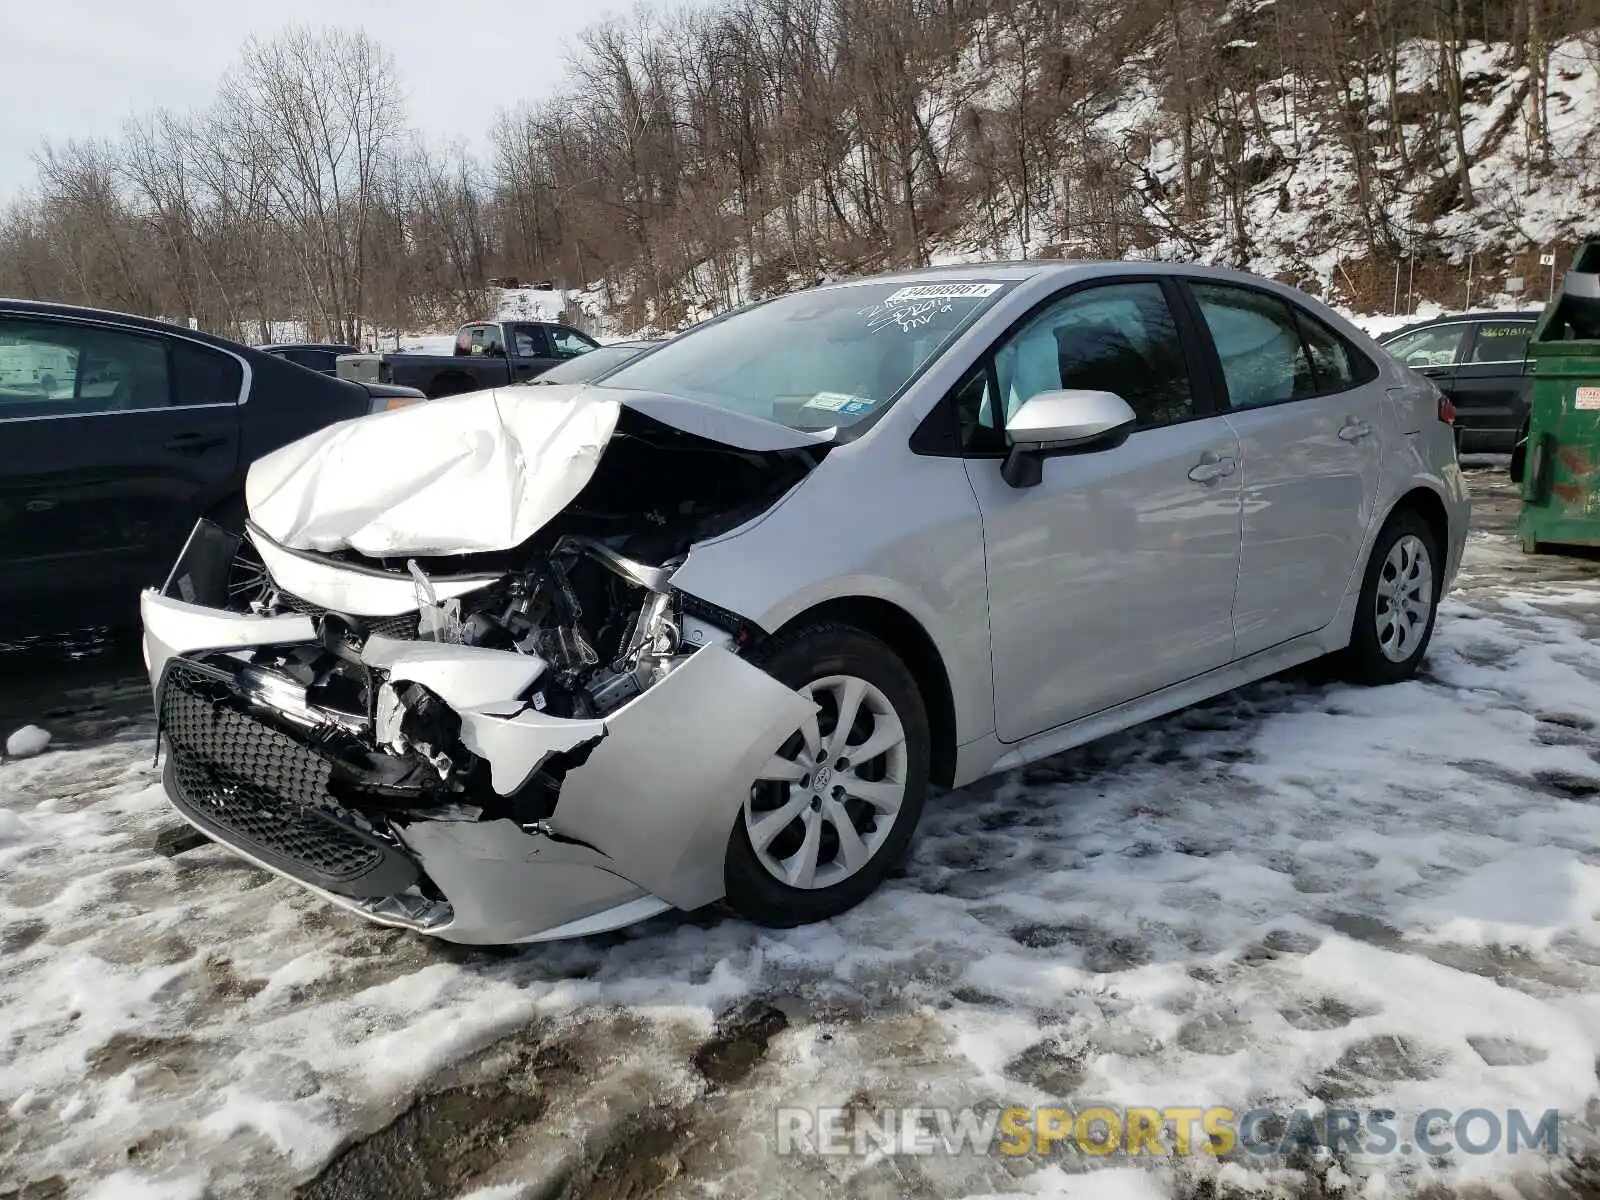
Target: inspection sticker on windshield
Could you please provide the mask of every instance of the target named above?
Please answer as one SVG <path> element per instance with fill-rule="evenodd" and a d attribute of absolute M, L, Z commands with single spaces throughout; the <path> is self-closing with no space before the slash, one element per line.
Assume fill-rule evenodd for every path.
<path fill-rule="evenodd" d="M 998 283 L 950 283 L 917 285 L 901 288 L 884 299 L 881 303 L 889 305 L 929 300 L 978 299 L 990 296 L 1002 289 Z"/>
<path fill-rule="evenodd" d="M 833 392 L 819 392 L 804 403 L 803 408 L 816 409 L 850 415 L 855 415 L 870 409 L 874 403 L 871 399 L 850 394 Z"/>
<path fill-rule="evenodd" d="M 1576 389 L 1575 404 L 1576 409 L 1582 411 L 1600 410 L 1600 387 L 1590 386 L 1581 386 Z"/>

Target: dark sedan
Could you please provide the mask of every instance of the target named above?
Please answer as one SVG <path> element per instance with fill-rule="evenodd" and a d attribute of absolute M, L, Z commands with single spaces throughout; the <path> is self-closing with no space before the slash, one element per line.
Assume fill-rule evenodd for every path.
<path fill-rule="evenodd" d="M 1417 323 L 1385 335 L 1379 342 L 1388 353 L 1432 380 L 1454 404 L 1461 452 L 1511 453 L 1527 416 L 1532 378 L 1525 351 L 1540 311 L 1532 311 L 1470 313 Z"/>
<path fill-rule="evenodd" d="M 242 527 L 244 473 L 253 460 L 330 423 L 422 399 L 413 389 L 357 384 L 313 373 L 276 355 L 146 318 L 54 304 L 0 299 L 0 633 L 9 638 L 136 621 L 140 588 L 161 583 L 195 521 L 204 514 L 236 529 Z"/>

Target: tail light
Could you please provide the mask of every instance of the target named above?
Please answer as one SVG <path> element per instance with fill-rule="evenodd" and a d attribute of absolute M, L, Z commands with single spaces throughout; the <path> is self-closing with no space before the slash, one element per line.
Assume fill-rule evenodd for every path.
<path fill-rule="evenodd" d="M 1444 424 L 1453 426 L 1456 418 L 1456 407 L 1448 396 L 1441 394 L 1438 400 L 1438 419 Z"/>

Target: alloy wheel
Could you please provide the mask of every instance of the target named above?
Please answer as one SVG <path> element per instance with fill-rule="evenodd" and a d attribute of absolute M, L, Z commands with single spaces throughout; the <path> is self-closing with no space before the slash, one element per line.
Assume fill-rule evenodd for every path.
<path fill-rule="evenodd" d="M 1429 551 L 1421 539 L 1413 534 L 1407 534 L 1396 541 L 1387 555 L 1377 583 L 1375 602 L 1375 629 L 1380 650 L 1387 659 L 1397 663 L 1406 662 L 1414 655 L 1427 631 L 1434 600 L 1433 581 Z"/>
<path fill-rule="evenodd" d="M 885 694 L 870 682 L 852 675 L 831 675 L 798 689 L 801 696 L 816 702 L 819 708 L 764 767 L 744 805 L 745 828 L 757 859 L 768 873 L 788 886 L 810 890 L 833 886 L 861 871 L 889 838 L 905 798 L 908 774 L 907 738 L 904 726 Z"/>
<path fill-rule="evenodd" d="M 259 553 L 247 535 L 242 537 L 228 572 L 227 583 L 229 609 L 234 611 L 249 612 L 255 602 L 264 600 L 273 586 Z"/>

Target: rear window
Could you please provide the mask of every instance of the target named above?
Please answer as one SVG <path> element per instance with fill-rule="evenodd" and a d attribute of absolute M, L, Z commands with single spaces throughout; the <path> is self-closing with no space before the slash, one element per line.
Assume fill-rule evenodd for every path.
<path fill-rule="evenodd" d="M 1477 335 L 1470 361 L 1477 363 L 1504 362 L 1521 362 L 1525 357 L 1533 326 L 1527 322 L 1485 322 L 1478 326 Z"/>
<path fill-rule="evenodd" d="M 336 355 L 332 351 L 302 350 L 283 351 L 281 356 L 290 361 L 313 370 L 322 371 L 332 370 L 335 364 Z"/>

